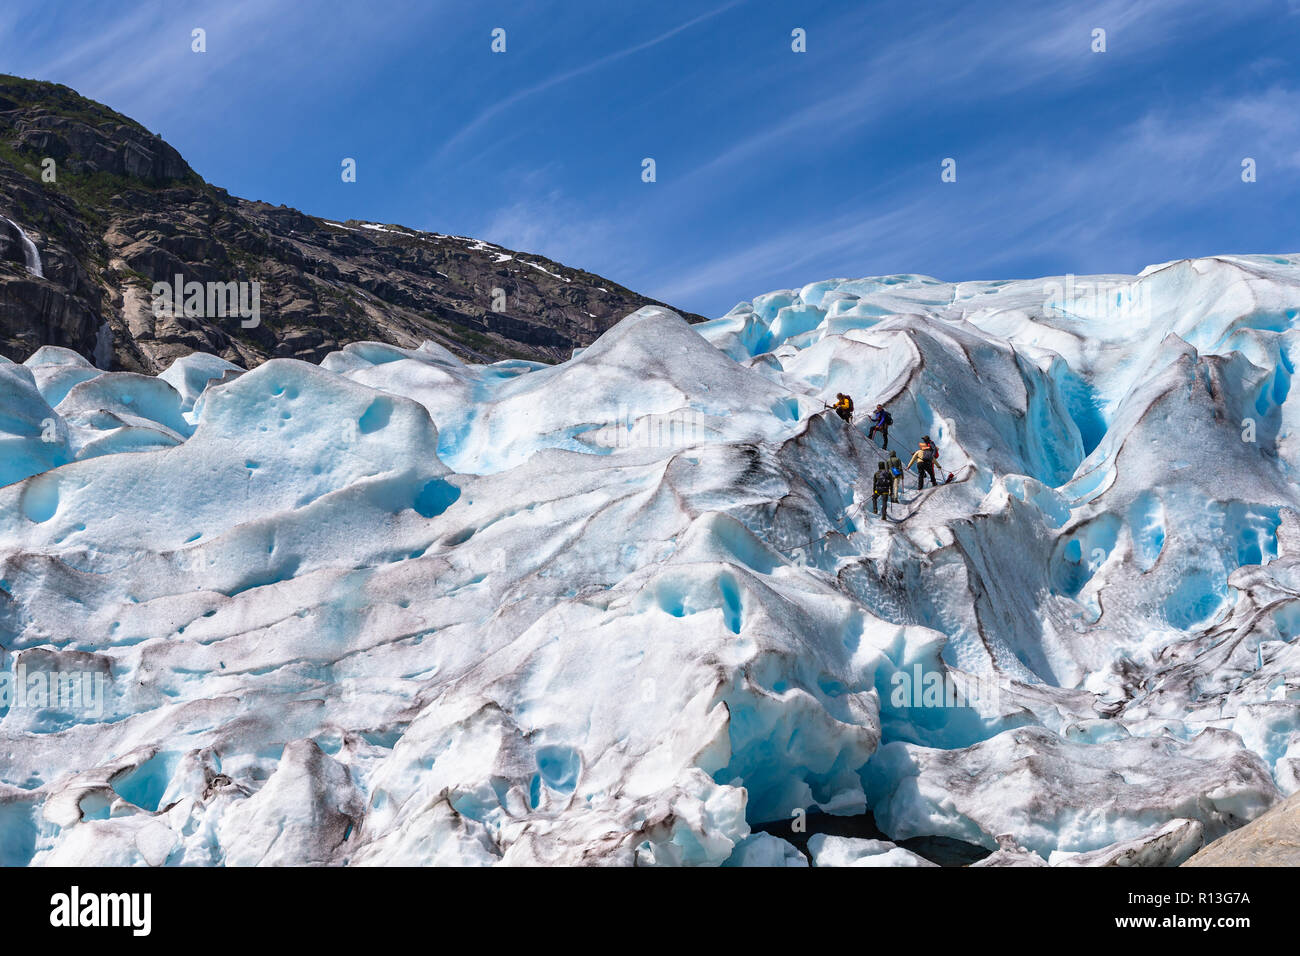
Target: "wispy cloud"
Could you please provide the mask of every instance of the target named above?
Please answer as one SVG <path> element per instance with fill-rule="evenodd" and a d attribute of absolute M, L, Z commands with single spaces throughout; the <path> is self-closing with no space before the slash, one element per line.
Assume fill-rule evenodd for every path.
<path fill-rule="evenodd" d="M 622 224 L 615 219 L 604 216 L 567 196 L 556 188 L 546 192 L 531 192 L 494 211 L 479 232 L 483 238 L 507 248 L 537 253 L 567 265 L 581 265 L 603 257 L 608 264 L 604 268 L 611 273 L 617 271 L 618 263 L 607 258 L 608 251 L 616 246 Z M 611 278 L 618 279 L 619 275 L 611 274 Z"/>
<path fill-rule="evenodd" d="M 694 168 L 685 182 L 716 177 L 722 170 L 751 161 L 802 135 L 815 135 L 821 147 L 843 139 L 887 114 L 911 113 L 924 117 L 936 103 L 951 106 L 978 99 L 1009 97 L 1050 80 L 1058 93 L 1086 82 L 1093 67 L 1090 45 L 1092 28 L 1104 28 L 1116 54 L 1139 55 L 1175 42 L 1175 34 L 1209 15 L 1205 5 L 1194 0 L 1151 0 L 1137 5 L 1130 0 L 1109 0 L 1080 13 L 1075 8 L 1034 5 L 1044 16 L 1028 17 L 1022 5 L 968 6 L 955 17 L 929 17 L 923 11 L 919 28 L 870 52 L 861 69 L 848 69 L 851 58 L 862 56 L 861 29 L 844 22 L 829 29 L 854 41 L 837 41 L 833 50 L 837 66 L 827 70 L 824 90 L 777 123 L 754 131 Z M 1266 6 L 1271 0 L 1244 0 L 1226 10 L 1215 9 L 1214 16 L 1222 23 Z"/>
<path fill-rule="evenodd" d="M 879 191 L 856 209 L 797 223 L 660 277 L 650 287 L 657 297 L 687 305 L 720 289 L 735 288 L 734 298 L 748 298 L 776 287 L 776 276 L 800 276 L 800 284 L 829 277 L 827 264 L 845 266 L 850 276 L 917 270 L 917 263 L 932 262 L 938 247 L 952 272 L 932 269 L 941 279 L 1000 278 L 999 267 L 1011 268 L 1048 248 L 1096 258 L 1103 248 L 1110 259 L 1127 259 L 1133 272 L 1143 267 L 1149 244 L 1140 227 L 1163 212 L 1195 209 L 1240 193 L 1239 160 L 1249 154 L 1261 164 L 1261 176 L 1300 167 L 1300 91 L 1277 87 L 1263 92 L 1233 97 L 1217 96 L 1175 109 L 1154 109 L 1107 135 L 1090 152 L 1080 152 L 1071 144 L 1022 148 L 1012 153 L 993 143 L 963 156 L 957 184 L 940 183 L 937 166 L 920 171 L 910 187 Z M 977 169 L 981 182 L 999 184 L 996 188 L 965 186 Z M 976 263 L 989 271 L 980 277 L 968 273 Z"/>
<path fill-rule="evenodd" d="M 382 42 L 388 37 L 401 36 L 392 27 L 404 17 L 401 10 L 377 5 L 365 19 L 365 33 L 358 35 L 356 21 L 348 21 L 349 36 L 341 35 L 327 9 L 319 11 L 309 32 L 302 29 L 303 5 L 295 0 L 208 0 L 186 5 L 156 2 L 107 6 L 80 11 L 55 7 L 38 19 L 37 28 L 51 33 L 23 63 L 29 76 L 61 82 L 138 119 L 157 120 L 192 112 L 203 104 L 223 101 L 226 89 L 243 92 L 251 76 L 264 75 L 268 65 L 286 79 L 310 66 L 317 75 L 328 75 L 321 62 L 345 43 Z M 191 50 L 191 30 L 205 30 L 207 49 L 202 55 Z"/>
<path fill-rule="evenodd" d="M 538 83 L 515 92 L 491 105 L 447 139 L 435 158 L 441 160 L 483 129 L 494 119 L 516 105 L 547 90 L 586 74 L 599 70 L 635 54 L 659 45 L 675 36 L 740 4 L 744 0 L 732 0 L 697 16 L 650 39 L 631 45 L 598 58 L 581 66 L 552 76 Z"/>

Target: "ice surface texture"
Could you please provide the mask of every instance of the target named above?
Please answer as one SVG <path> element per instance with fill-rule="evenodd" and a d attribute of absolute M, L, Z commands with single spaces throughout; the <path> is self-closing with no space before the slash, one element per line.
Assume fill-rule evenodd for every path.
<path fill-rule="evenodd" d="M 656 307 L 634 313 L 566 364 L 466 365 L 436 346 L 351 345 L 316 366 L 278 359 L 247 373 L 209 355 L 188 356 L 156 378 L 104 371 L 57 347 L 0 370 L 0 864 L 545 864 L 916 865 L 924 860 L 887 842 L 814 835 L 807 854 L 757 825 L 815 813 L 872 814 L 890 840 L 946 836 L 989 848 L 989 865 L 1171 865 L 1300 789 L 1300 591 L 1295 369 L 1300 259 L 1227 257 L 1165 264 L 1130 277 L 949 284 L 918 276 L 827 281 L 763 296 L 699 327 Z M 922 433 L 934 436 L 955 483 L 917 494 L 913 476 L 891 522 L 870 515 L 870 473 L 885 453 L 822 406 L 848 392 L 862 415 L 883 401 L 895 418 L 889 439 L 906 460 Z M 101 677 L 96 700 L 39 694 L 66 674 Z"/>

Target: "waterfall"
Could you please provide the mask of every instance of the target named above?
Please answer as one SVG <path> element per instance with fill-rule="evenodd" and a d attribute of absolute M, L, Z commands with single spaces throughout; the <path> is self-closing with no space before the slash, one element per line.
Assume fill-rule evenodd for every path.
<path fill-rule="evenodd" d="M 110 323 L 106 320 L 99 328 L 93 353 L 95 365 L 102 370 L 110 370 L 113 354 L 113 335 Z"/>
<path fill-rule="evenodd" d="M 43 274 L 40 256 L 35 245 L 22 228 L 6 217 L 0 217 L 5 219 L 14 229 L 21 238 L 24 247 L 25 265 L 30 274 L 43 278 Z"/>

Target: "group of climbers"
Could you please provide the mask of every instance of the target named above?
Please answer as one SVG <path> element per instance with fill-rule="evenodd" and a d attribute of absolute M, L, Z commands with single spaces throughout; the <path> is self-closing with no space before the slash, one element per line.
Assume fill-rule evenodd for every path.
<path fill-rule="evenodd" d="M 937 486 L 936 469 L 942 474 L 938 458 L 938 447 L 928 434 L 918 440 L 918 447 L 905 466 L 895 451 L 891 451 L 887 460 L 879 462 L 873 478 L 872 493 L 872 512 L 886 519 L 888 503 L 899 503 L 899 496 L 903 488 L 905 473 L 915 465 L 918 478 L 917 491 L 924 490 L 925 477 L 929 477 L 932 487 Z M 882 404 L 877 404 L 870 417 L 869 439 L 873 441 L 878 430 L 881 434 L 882 448 L 888 450 L 888 429 L 893 423 L 892 417 Z M 843 393 L 837 393 L 835 404 L 829 405 L 845 423 L 852 423 L 854 405 L 851 397 Z M 953 475 L 949 473 L 944 484 L 953 481 Z"/>
<path fill-rule="evenodd" d="M 872 513 L 877 513 L 877 500 L 880 502 L 880 517 L 887 518 L 887 507 L 889 503 L 900 503 L 899 495 L 902 491 L 904 476 L 904 465 L 895 452 L 891 451 L 887 460 L 879 462 L 873 478 Z"/>

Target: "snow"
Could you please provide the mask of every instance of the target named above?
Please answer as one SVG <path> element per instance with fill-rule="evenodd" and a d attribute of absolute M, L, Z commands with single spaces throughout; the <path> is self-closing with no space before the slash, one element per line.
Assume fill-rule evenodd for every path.
<path fill-rule="evenodd" d="M 795 847 L 787 841 L 764 832 L 755 832 L 746 837 L 737 844 L 731 855 L 723 865 L 730 867 L 805 867 L 809 865 L 807 858 Z"/>
<path fill-rule="evenodd" d="M 1098 743 L 1071 743 L 1043 727 L 1021 727 L 962 750 L 938 750 L 895 741 L 882 748 L 873 760 L 868 796 L 880 827 L 896 838 L 937 834 L 997 848 L 992 834 L 1013 834 L 1018 845 L 1044 856 L 1056 850 L 1081 852 L 1136 839 L 1153 826 L 1172 817 L 1191 819 L 1210 841 L 1265 811 L 1276 799 L 1277 790 L 1262 760 L 1240 748 L 1236 735 L 1210 727 L 1186 743 L 1171 737 L 1133 737 Z M 1052 820 L 1035 820 L 1034 805 L 1053 801 L 1062 792 L 1072 796 Z"/>
<path fill-rule="evenodd" d="M 1135 838 L 1089 853 L 1071 854 L 1066 851 L 1057 851 L 1052 854 L 1051 864 L 1059 866 L 1099 866 L 1122 867 L 1145 866 L 1179 866 L 1193 855 L 1205 842 L 1204 826 L 1196 820 L 1173 819 Z"/>
<path fill-rule="evenodd" d="M 539 264 L 526 260 L 519 260 L 520 262 L 557 279 L 561 279 L 567 282 L 571 282 L 570 278 L 551 272 Z"/>
<path fill-rule="evenodd" d="M 94 351 L 94 362 L 96 367 L 107 370 L 111 367 L 113 356 L 113 334 L 111 324 L 106 320 L 99 326 Z"/>
<path fill-rule="evenodd" d="M 191 412 L 196 402 L 209 385 L 227 380 L 243 373 L 243 369 L 221 358 L 203 353 L 193 353 L 175 360 L 168 368 L 158 375 L 159 379 L 171 386 L 179 394 L 182 412 Z"/>
<path fill-rule="evenodd" d="M 1300 279 L 1295 263 L 1272 257 L 1219 257 L 1113 276 L 950 284 L 920 275 L 827 280 L 767 294 L 696 327 L 663 308 L 639 309 L 565 363 L 467 364 L 437 345 L 350 344 L 315 365 L 278 359 L 246 372 L 212 355 L 186 355 L 157 377 L 103 370 L 57 346 L 0 367 L 0 815 L 0 865 L 320 864 L 927 865 L 897 841 L 945 836 L 992 850 L 981 865 L 1173 865 L 1300 790 L 1300 523 L 1293 375 Z M 921 434 L 934 436 L 954 483 L 918 492 L 912 474 L 889 522 L 871 515 L 869 475 L 883 455 L 860 419 L 880 401 L 892 411 L 891 445 L 906 459 Z M 803 851 L 755 828 L 801 812 L 872 817 L 888 841 L 814 835 Z M 98 706 L 17 700 L 12 681 L 38 672 L 106 676 Z M 839 391 L 853 395 L 860 420 L 850 428 L 823 407 Z"/>
<path fill-rule="evenodd" d="M 74 386 L 54 409 L 70 432 L 70 446 L 76 460 L 121 451 L 174 446 L 183 442 L 193 430 L 182 414 L 181 397 L 164 379 L 132 373 L 99 376 Z"/>
<path fill-rule="evenodd" d="M 0 364 L 0 481 L 9 484 L 46 471 L 71 459 L 67 441 L 67 431 L 58 429 L 58 419 L 31 368 L 6 361 Z M 71 369 L 74 376 L 81 372 L 74 366 L 61 366 L 60 369 Z"/>
<path fill-rule="evenodd" d="M 932 867 L 937 865 L 905 849 L 887 841 L 841 837 L 815 833 L 808 841 L 809 851 L 815 866 L 824 867 Z"/>

